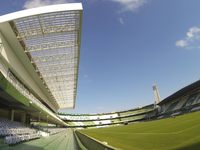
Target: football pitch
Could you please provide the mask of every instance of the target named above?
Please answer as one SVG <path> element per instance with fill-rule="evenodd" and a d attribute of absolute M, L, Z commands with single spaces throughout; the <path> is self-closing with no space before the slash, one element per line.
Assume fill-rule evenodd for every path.
<path fill-rule="evenodd" d="M 179 116 L 172 118 L 164 119 L 153 121 L 138 123 L 131 124 L 124 126 L 111 127 L 95 129 L 80 130 L 79 132 L 83 133 L 96 139 L 102 142 L 106 142 L 107 144 L 123 150 L 200 150 L 200 112 L 195 112 L 193 113 L 187 114 Z"/>

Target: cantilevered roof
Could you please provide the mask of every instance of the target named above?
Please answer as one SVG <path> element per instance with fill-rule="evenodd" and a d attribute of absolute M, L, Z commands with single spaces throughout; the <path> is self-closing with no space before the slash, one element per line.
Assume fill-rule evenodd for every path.
<path fill-rule="evenodd" d="M 75 103 L 77 87 L 78 70 L 79 62 L 80 43 L 81 29 L 82 7 L 81 3 L 69 3 L 67 4 L 53 5 L 25 10 L 5 15 L 0 17 L 0 23 L 8 22 L 12 29 L 15 35 L 34 68 L 43 83 L 51 96 L 52 99 L 58 103 L 59 108 L 75 108 Z"/>
<path fill-rule="evenodd" d="M 161 105 L 166 103 L 172 100 L 174 100 L 184 95 L 186 95 L 192 91 L 199 90 L 200 88 L 200 80 L 197 81 L 192 83 L 191 84 L 184 87 L 171 95 L 162 100 L 159 104 L 158 102 L 158 105 Z"/>

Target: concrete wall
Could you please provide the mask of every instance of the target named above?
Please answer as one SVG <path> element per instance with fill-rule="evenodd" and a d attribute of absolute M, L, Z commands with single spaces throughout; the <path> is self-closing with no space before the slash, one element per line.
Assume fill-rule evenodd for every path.
<path fill-rule="evenodd" d="M 10 115 L 11 115 L 9 110 L 1 109 L 0 110 L 0 117 L 1 117 L 5 118 L 10 119 Z"/>
<path fill-rule="evenodd" d="M 75 131 L 76 137 L 77 135 L 78 141 L 79 139 L 81 143 L 86 149 L 91 150 L 114 150 L 117 149 L 108 145 L 106 145 L 97 140 L 90 137 L 77 131 Z"/>
<path fill-rule="evenodd" d="M 14 121 L 20 122 L 26 124 L 28 123 L 26 122 L 30 122 L 30 117 L 27 117 L 27 113 L 25 111 L 13 109 L 8 109 L 0 108 L 0 118 L 5 118 L 9 120 Z"/>

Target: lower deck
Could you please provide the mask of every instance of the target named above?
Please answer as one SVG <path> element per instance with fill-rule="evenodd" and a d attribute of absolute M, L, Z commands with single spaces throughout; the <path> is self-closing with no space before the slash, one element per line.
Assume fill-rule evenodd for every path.
<path fill-rule="evenodd" d="M 66 130 L 68 131 L 52 135 L 48 137 L 44 137 L 39 139 L 30 141 L 23 143 L 11 146 L 4 144 L 3 139 L 0 140 L 0 149 L 7 150 L 78 150 L 78 146 L 75 139 L 73 132 L 73 130 L 69 129 Z"/>

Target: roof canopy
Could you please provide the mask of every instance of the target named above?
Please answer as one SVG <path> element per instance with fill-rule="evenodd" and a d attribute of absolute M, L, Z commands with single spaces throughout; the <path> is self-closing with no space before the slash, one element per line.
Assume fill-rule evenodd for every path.
<path fill-rule="evenodd" d="M 75 104 L 76 95 L 77 87 L 77 82 L 79 61 L 80 43 L 81 26 L 82 10 L 82 5 L 79 3 L 70 3 L 68 4 L 54 5 L 36 8 L 31 9 L 9 14 L 4 16 L 0 17 L 0 23 L 5 22 L 9 22 L 10 25 L 18 40 L 21 45 L 33 66 L 35 70 L 38 74 L 41 80 L 49 92 L 51 96 L 58 104 L 60 108 L 74 108 Z"/>

